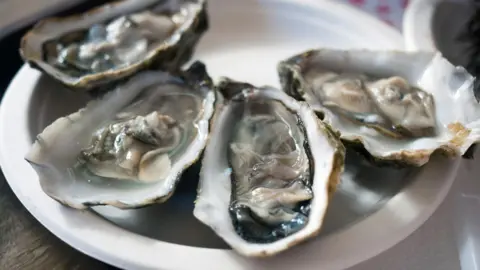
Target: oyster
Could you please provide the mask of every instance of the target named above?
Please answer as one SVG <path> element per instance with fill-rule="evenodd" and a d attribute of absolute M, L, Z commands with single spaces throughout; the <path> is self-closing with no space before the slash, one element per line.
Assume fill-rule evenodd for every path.
<path fill-rule="evenodd" d="M 64 84 L 73 88 L 94 89 L 130 76 L 141 70 L 154 66 L 162 69 L 173 70 L 178 68 L 189 60 L 198 41 L 208 27 L 208 23 L 205 0 L 124 0 L 116 3 L 110 3 L 81 15 L 62 18 L 47 19 L 39 23 L 23 37 L 20 50 L 23 59 L 35 67 L 41 70 Z"/>
<path fill-rule="evenodd" d="M 359 143 L 377 160 L 420 166 L 425 164 L 435 150 L 441 150 L 451 156 L 463 155 L 468 148 L 480 138 L 480 106 L 473 97 L 472 87 L 473 79 L 463 68 L 456 68 L 439 54 L 423 52 L 404 52 L 323 49 L 309 51 L 289 58 L 278 65 L 278 70 L 283 89 L 290 95 L 300 100 L 304 100 L 330 124 L 334 130 L 340 132 L 342 141 L 358 144 Z"/>
<path fill-rule="evenodd" d="M 84 109 L 55 121 L 40 134 L 26 158 L 39 175 L 42 188 L 51 197 L 74 208 L 82 208 L 92 205 L 111 205 L 122 208 L 131 208 L 166 200 L 173 192 L 182 172 L 199 158 L 206 143 L 209 131 L 209 122 L 213 114 L 216 99 L 212 83 L 203 64 L 196 61 L 190 68 L 175 75 L 157 71 L 144 71 L 133 77 L 124 84 L 98 100 L 91 101 Z"/>
<path fill-rule="evenodd" d="M 204 154 L 197 199 L 195 204 L 194 215 L 201 221 L 209 226 L 233 248 L 244 256 L 267 256 L 275 254 L 316 235 L 320 230 L 330 197 L 336 187 L 343 169 L 345 149 L 341 143 L 317 117 L 307 104 L 296 101 L 281 91 L 270 87 L 257 88 L 249 84 L 223 79 L 217 88 L 225 98 L 224 106 L 216 114 L 210 139 Z"/>

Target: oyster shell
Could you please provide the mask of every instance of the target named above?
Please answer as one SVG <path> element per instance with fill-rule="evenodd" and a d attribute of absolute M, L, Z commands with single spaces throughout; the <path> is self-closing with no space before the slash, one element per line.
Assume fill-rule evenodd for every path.
<path fill-rule="evenodd" d="M 40 22 L 22 38 L 20 50 L 22 57 L 25 61 L 66 85 L 73 88 L 94 89 L 130 76 L 141 70 L 154 66 L 162 69 L 173 70 L 178 68 L 189 60 L 198 41 L 208 27 L 208 23 L 205 0 L 125 0 L 115 3 L 110 3 L 81 15 L 59 18 L 51 18 Z"/>
<path fill-rule="evenodd" d="M 209 122 L 213 114 L 216 100 L 213 84 L 206 72 L 205 65 L 196 61 L 189 69 L 174 75 L 157 71 L 144 71 L 133 77 L 124 84 L 98 100 L 91 101 L 84 109 L 55 121 L 38 136 L 26 158 L 36 171 L 43 189 L 49 196 L 74 208 L 83 208 L 93 205 L 111 205 L 122 208 L 132 208 L 166 200 L 173 193 L 181 173 L 198 159 L 205 147 L 209 131 Z"/>
<path fill-rule="evenodd" d="M 268 256 L 273 255 L 316 235 L 320 230 L 331 194 L 335 191 L 344 163 L 344 147 L 326 125 L 319 120 L 306 103 L 296 101 L 281 91 L 270 87 L 257 88 L 249 84 L 223 79 L 217 88 L 225 98 L 224 105 L 216 114 L 209 142 L 204 154 L 194 214 L 198 219 L 210 227 L 234 249 L 245 256 Z"/>
<path fill-rule="evenodd" d="M 480 139 L 480 106 L 473 96 L 472 86 L 473 78 L 463 68 L 455 67 L 439 54 L 424 52 L 408 52 L 321 49 L 309 51 L 292 57 L 278 64 L 278 71 L 284 91 L 300 100 L 305 100 L 332 128 L 340 133 L 343 141 L 355 144 L 359 143 L 377 160 L 420 166 L 426 163 L 434 151 L 440 150 L 451 156 L 463 155 L 469 147 Z"/>

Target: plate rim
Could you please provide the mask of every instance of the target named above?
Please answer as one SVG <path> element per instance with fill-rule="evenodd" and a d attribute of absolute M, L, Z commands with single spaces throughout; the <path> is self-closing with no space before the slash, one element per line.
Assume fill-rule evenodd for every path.
<path fill-rule="evenodd" d="M 15 134 L 15 120 L 7 118 L 7 114 L 12 115 L 17 119 L 27 115 L 32 91 L 41 74 L 25 64 L 16 75 L 5 93 L 0 108 L 0 144 L 5 147 L 0 147 L 0 162 L 6 180 L 20 201 L 39 222 L 55 235 L 74 248 L 92 257 L 118 267 L 130 269 L 189 269 L 193 265 L 177 259 L 166 260 L 159 264 L 158 254 L 163 254 L 165 258 L 180 258 L 188 252 L 188 261 L 193 262 L 198 269 L 221 269 L 227 265 L 232 269 L 256 268 L 262 269 L 267 266 L 263 262 L 253 261 L 236 255 L 233 251 L 191 247 L 163 242 L 133 233 L 118 227 L 88 211 L 79 211 L 61 206 L 42 192 L 39 185 L 26 186 L 21 184 L 22 179 L 21 174 L 15 174 L 15 168 L 21 161 L 9 158 L 9 150 L 14 150 L 14 145 L 9 143 L 12 137 L 19 141 L 29 141 L 28 134 Z M 432 202 L 422 210 L 422 214 L 406 226 L 396 228 L 394 237 L 382 239 L 372 247 L 351 255 L 348 260 L 327 261 L 322 269 L 334 269 L 347 268 L 374 257 L 392 247 L 407 237 L 422 225 L 433 213 L 446 196 L 454 180 L 460 163 L 460 159 L 450 160 L 448 166 L 440 166 L 438 175 L 443 175 L 444 182 L 435 194 Z M 361 11 L 347 5 L 329 0 L 301 0 L 298 4 L 321 10 L 337 11 L 337 15 L 355 19 L 357 23 L 361 22 L 365 28 L 375 29 L 393 44 L 403 40 L 399 32 L 390 26 Z M 345 249 L 339 243 L 342 239 L 350 237 L 368 237 L 368 227 L 372 225 L 372 218 L 381 219 L 389 216 L 388 209 L 381 209 L 363 221 L 359 222 L 353 231 L 335 233 L 319 241 L 313 241 L 304 245 L 315 245 L 322 248 L 323 257 L 332 257 Z M 387 204 L 404 203 L 406 199 L 395 196 Z M 418 186 L 416 192 L 430 192 L 420 185 L 426 181 L 415 181 Z M 87 223 L 92 222 L 97 226 L 81 227 L 82 220 Z M 261 0 L 272 2 L 295 2 L 292 0 Z M 38 206 L 38 202 L 50 207 L 47 211 Z M 278 262 L 277 267 L 289 267 L 281 258 L 283 265 Z M 289 252 L 299 254 L 300 247 Z M 28 130 L 26 126 L 17 126 L 19 130 L 23 129 Z M 96 242 L 108 243 L 100 246 Z M 27 125 L 26 120 L 21 125 Z M 275 264 L 274 261 L 265 262 Z"/>
<path fill-rule="evenodd" d="M 415 50 L 436 51 L 437 49 L 435 43 L 431 25 L 432 25 L 435 12 L 438 5 L 446 0 L 411 0 L 404 13 L 402 24 L 406 50 Z"/>

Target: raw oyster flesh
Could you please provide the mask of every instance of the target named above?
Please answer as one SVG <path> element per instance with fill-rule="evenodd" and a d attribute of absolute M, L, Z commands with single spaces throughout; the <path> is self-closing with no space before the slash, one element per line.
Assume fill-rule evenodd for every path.
<path fill-rule="evenodd" d="M 281 91 L 270 87 L 257 88 L 249 84 L 223 79 L 218 86 L 218 90 L 225 98 L 225 105 L 218 111 L 213 124 L 213 130 L 203 160 L 199 189 L 194 215 L 209 226 L 237 251 L 248 256 L 265 256 L 274 254 L 318 233 L 330 194 L 334 191 L 343 167 L 344 149 L 340 142 L 316 116 L 307 104 L 296 101 Z"/>
<path fill-rule="evenodd" d="M 311 84 L 313 96 L 309 98 L 315 98 L 324 106 L 334 110 L 337 114 L 350 120 L 371 128 L 385 135 L 397 138 L 422 137 L 435 135 L 436 122 L 434 100 L 432 95 L 416 87 L 411 86 L 403 77 L 395 76 L 379 79 L 372 78 L 363 74 L 339 74 L 334 72 L 313 70 L 306 74 L 305 80 Z"/>
<path fill-rule="evenodd" d="M 264 100 L 253 100 L 246 103 L 235 104 L 233 110 L 237 110 L 241 120 L 233 126 L 234 132 L 229 145 L 228 160 L 232 169 L 232 201 L 230 207 L 230 211 L 238 233 L 248 241 L 259 242 L 271 242 L 291 234 L 303 228 L 308 221 L 309 205 L 313 195 L 311 188 L 310 153 L 305 138 L 305 133 L 300 120 L 278 101 Z"/>
<path fill-rule="evenodd" d="M 73 71 L 89 73 L 95 73 L 124 67 L 140 61 L 146 57 L 151 48 L 157 46 L 173 33 L 176 28 L 175 22 L 166 16 L 160 15 L 160 16 L 149 10 L 120 17 L 108 23 L 102 24 L 96 24 L 91 26 L 83 39 L 76 41 L 61 43 L 57 43 L 57 55 L 50 55 L 49 61 L 58 67 Z"/>
<path fill-rule="evenodd" d="M 137 180 L 143 182 L 158 181 L 167 177 L 171 170 L 172 163 L 178 160 L 192 141 L 198 134 L 195 123 L 201 115 L 202 105 L 202 97 L 179 87 L 178 89 L 172 89 L 172 93 L 159 93 L 152 95 L 147 91 L 138 98 L 138 103 L 118 113 L 112 121 L 95 131 L 88 146 L 82 150 L 79 160 L 79 165 L 84 165 L 94 174 L 98 176 L 116 179 Z M 148 113 L 148 109 L 152 109 L 159 108 L 152 112 Z"/>
<path fill-rule="evenodd" d="M 383 135 L 399 139 L 434 136 L 436 131 L 435 101 L 431 94 L 417 87 L 413 86 L 404 78 L 400 76 L 388 76 L 381 78 L 358 72 L 329 69 L 325 67 L 317 67 L 312 64 L 312 66 L 302 66 L 302 80 L 307 87 L 298 90 L 297 97 L 305 100 L 315 108 L 326 107 L 333 111 L 339 116 L 361 125 L 375 130 Z M 288 71 L 290 63 L 280 63 L 279 68 L 282 78 Z M 302 53 L 301 57 L 309 57 Z M 288 62 L 296 62 L 291 58 Z M 284 79 L 284 85 L 288 83 Z"/>
<path fill-rule="evenodd" d="M 214 111 L 215 95 L 212 81 L 208 76 L 204 65 L 196 61 L 188 70 L 172 75 L 163 72 L 143 71 L 113 91 L 106 94 L 103 98 L 93 101 L 85 108 L 71 115 L 58 119 L 40 134 L 26 158 L 38 172 L 42 186 L 53 198 L 61 198 L 63 202 L 71 200 L 71 195 L 82 204 L 110 204 L 128 195 L 121 187 L 129 183 L 149 183 L 142 188 L 135 187 L 138 192 L 143 189 L 150 194 L 145 198 L 151 204 L 154 195 L 157 201 L 166 199 L 171 195 L 182 172 L 198 159 L 207 141 L 209 130 L 209 123 Z M 52 186 L 84 184 L 89 184 L 87 198 L 83 198 L 70 189 L 73 194 L 64 194 L 61 189 L 52 189 Z M 124 207 L 145 204 L 145 200 L 133 203 L 115 204 Z M 98 194 L 106 186 L 110 195 L 108 200 Z M 91 201 L 97 195 L 103 199 Z M 77 206 L 79 202 L 68 204 Z"/>
<path fill-rule="evenodd" d="M 171 70 L 178 68 L 190 59 L 194 48 L 201 35 L 208 29 L 205 0 L 170 0 L 166 1 L 152 0 L 125 0 L 114 4 L 108 4 L 85 14 L 80 17 L 70 17 L 62 19 L 48 19 L 40 23 L 24 36 L 21 49 L 23 58 L 68 85 L 90 88 L 131 75 L 140 69 L 152 65 Z M 82 79 L 86 80 L 86 75 L 90 82 L 86 85 L 80 82 Z M 42 58 L 37 57 L 41 54 Z"/>

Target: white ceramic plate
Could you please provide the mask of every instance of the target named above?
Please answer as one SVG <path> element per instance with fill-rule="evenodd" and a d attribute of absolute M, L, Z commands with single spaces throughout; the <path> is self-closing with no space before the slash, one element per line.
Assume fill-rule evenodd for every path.
<path fill-rule="evenodd" d="M 129 231 L 129 224 L 116 225 L 92 211 L 78 211 L 61 206 L 43 193 L 34 170 L 23 159 L 36 133 L 55 118 L 74 111 L 83 104 L 83 97 L 64 90 L 25 65 L 15 77 L 5 95 L 0 110 L 0 161 L 4 173 L 13 190 L 25 206 L 37 219 L 57 236 L 77 249 L 95 258 L 125 269 L 227 269 L 231 270 L 244 269 L 344 269 L 375 256 L 401 241 L 420 226 L 433 212 L 444 198 L 451 185 L 459 165 L 459 160 L 448 160 L 436 157 L 420 171 L 412 176 L 412 182 L 403 190 L 385 203 L 381 209 L 346 228 L 316 239 L 273 258 L 261 260 L 254 260 L 241 257 L 228 249 L 208 245 L 184 244 L 170 240 L 157 240 L 174 236 L 192 238 L 199 237 L 207 229 L 198 223 L 187 226 L 182 223 L 169 224 L 173 219 L 161 212 L 128 212 L 109 209 L 96 209 L 101 214 L 108 217 L 110 221 L 122 220 L 127 223 L 142 220 L 142 215 L 156 216 L 156 223 L 145 223 L 141 229 Z M 279 85 L 276 73 L 276 65 L 278 61 L 301 51 L 320 46 L 345 48 L 402 49 L 402 38 L 400 34 L 388 26 L 359 11 L 334 1 L 320 0 L 209 0 L 211 29 L 202 40 L 195 57 L 205 62 L 211 75 L 216 78 L 223 75 L 257 84 Z M 142 230 L 158 231 L 161 236 L 146 237 Z M 170 215 L 182 215 L 175 212 L 171 210 Z M 365 200 L 371 199 L 366 193 Z M 389 181 L 388 177 L 380 180 Z"/>

